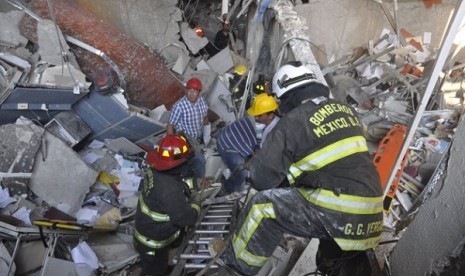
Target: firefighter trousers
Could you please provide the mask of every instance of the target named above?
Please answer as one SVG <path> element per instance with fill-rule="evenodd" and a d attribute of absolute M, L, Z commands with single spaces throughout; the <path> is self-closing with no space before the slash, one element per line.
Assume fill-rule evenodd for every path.
<path fill-rule="evenodd" d="M 251 199 L 246 206 L 239 219 L 230 242 L 222 258 L 225 263 L 233 267 L 245 275 L 256 275 L 280 242 L 284 233 L 286 233 L 300 237 L 326 239 L 332 239 L 326 230 L 324 223 L 320 220 L 319 216 L 323 215 L 320 209 L 311 204 L 294 188 L 279 188 L 257 192 Z"/>

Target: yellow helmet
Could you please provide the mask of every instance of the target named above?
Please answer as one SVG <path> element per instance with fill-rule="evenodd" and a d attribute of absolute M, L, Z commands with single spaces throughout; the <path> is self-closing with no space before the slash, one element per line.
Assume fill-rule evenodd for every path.
<path fill-rule="evenodd" d="M 278 105 L 274 97 L 271 96 L 266 94 L 267 93 L 262 93 L 255 97 L 251 106 L 247 111 L 247 113 L 251 116 L 257 116 L 270 112 L 275 111 L 278 107 Z"/>
<path fill-rule="evenodd" d="M 246 73 L 248 69 L 246 65 L 240 64 L 241 65 L 236 65 L 234 68 L 234 73 L 238 75 L 242 76 Z"/>

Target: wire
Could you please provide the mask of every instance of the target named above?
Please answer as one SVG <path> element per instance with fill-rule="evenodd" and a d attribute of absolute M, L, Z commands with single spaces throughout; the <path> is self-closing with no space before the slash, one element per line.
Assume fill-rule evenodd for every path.
<path fill-rule="evenodd" d="M 324 276 L 325 275 L 317 271 L 313 271 L 315 272 L 311 272 L 303 275 L 304 276 L 319 275 L 320 275 Z"/>
<path fill-rule="evenodd" d="M 68 69 L 70 76 L 76 85 L 77 81 L 72 72 L 68 58 L 68 56 L 63 44 L 60 34 L 60 31 L 56 22 L 56 18 L 51 1 L 53 0 L 47 0 L 47 3 L 49 11 L 50 16 L 54 24 L 61 52 L 62 64 L 64 68 L 65 64 Z M 64 74 L 63 70 L 62 72 L 62 76 Z"/>

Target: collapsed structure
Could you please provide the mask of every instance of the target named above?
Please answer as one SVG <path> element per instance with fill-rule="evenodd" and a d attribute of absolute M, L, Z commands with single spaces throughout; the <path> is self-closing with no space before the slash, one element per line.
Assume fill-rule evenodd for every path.
<path fill-rule="evenodd" d="M 386 193 L 385 204 L 385 226 L 388 240 L 404 229 L 444 172 L 448 154 L 463 104 L 463 91 L 448 87 L 464 82 L 463 64 L 442 68 L 446 60 L 439 60 L 449 52 L 450 45 L 442 45 L 440 50 L 432 49 L 417 36 L 393 25 L 393 31 L 386 29 L 366 47 L 359 47 L 345 57 L 322 66 L 314 55 L 304 20 L 298 15 L 290 1 L 235 1 L 228 14 L 238 21 L 247 23 L 247 29 L 231 49 L 226 48 L 211 57 L 205 49 L 209 39 L 197 35 L 192 25 L 193 20 L 179 20 L 183 46 L 175 45 L 176 54 L 163 56 L 164 47 L 155 52 L 141 45 L 109 24 L 102 21 L 75 0 L 57 1 L 33 0 L 27 7 L 15 1 L 6 1 L 19 9 L 0 14 L 0 21 L 9 22 L 9 39 L 0 38 L 0 126 L 1 146 L 0 177 L 2 186 L 0 231 L 4 239 L 2 255 L 8 262 L 5 273 L 28 273 L 38 270 L 110 274 L 137 262 L 137 254 L 132 247 L 132 216 L 137 205 L 139 183 L 146 165 L 144 156 L 164 134 L 167 115 L 171 106 L 183 94 L 183 82 L 193 76 L 202 80 L 210 110 L 209 118 L 213 126 L 213 133 L 222 125 L 241 117 L 251 96 L 269 90 L 254 88 L 266 87 L 275 69 L 288 60 L 299 60 L 314 71 L 318 79 L 330 86 L 334 98 L 350 103 L 358 112 Z M 221 207 L 221 201 L 205 206 L 203 217 L 179 253 L 175 273 L 183 273 L 218 267 L 209 255 L 185 253 L 193 250 L 198 253 L 206 249 L 205 241 L 215 236 L 226 238 L 240 205 L 241 195 L 224 199 L 234 203 Z M 305 269 L 291 263 L 292 256 L 302 252 L 290 241 L 287 249 L 277 249 L 274 261 L 265 266 L 264 272 L 274 270 L 277 275 L 305 273 Z M 208 176 L 218 181 L 223 173 L 224 166 L 212 143 L 205 150 Z M 448 35 L 454 36 L 463 15 L 464 5 L 460 1 L 457 5 Z M 247 70 L 234 84 L 232 75 L 234 66 L 247 64 Z M 215 186 L 203 195 L 213 201 L 219 190 Z M 196 13 L 192 6 L 179 5 L 187 17 Z M 209 211 L 220 212 L 223 217 L 208 218 Z M 42 257 L 31 261 L 26 252 L 33 252 Z M 232 92 L 241 85 L 240 96 Z M 425 91 L 435 96 L 425 98 Z M 59 255 L 72 254 L 72 259 Z M 243 42 L 245 49 L 238 47 Z"/>

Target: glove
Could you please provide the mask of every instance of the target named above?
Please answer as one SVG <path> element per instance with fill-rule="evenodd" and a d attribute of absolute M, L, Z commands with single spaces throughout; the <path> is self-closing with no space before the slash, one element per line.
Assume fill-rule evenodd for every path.
<path fill-rule="evenodd" d="M 205 146 L 206 146 L 210 143 L 211 139 L 211 124 L 207 124 L 203 126 L 203 141 Z"/>

